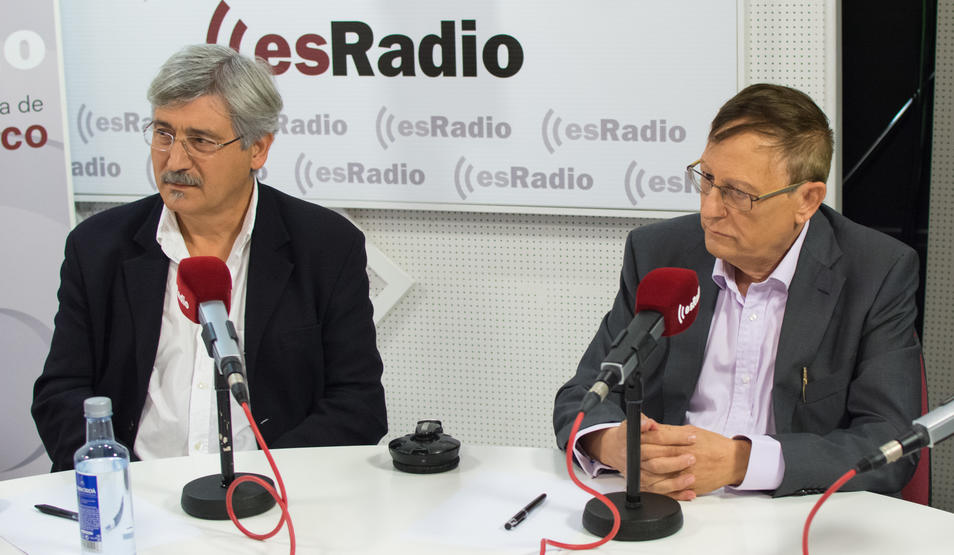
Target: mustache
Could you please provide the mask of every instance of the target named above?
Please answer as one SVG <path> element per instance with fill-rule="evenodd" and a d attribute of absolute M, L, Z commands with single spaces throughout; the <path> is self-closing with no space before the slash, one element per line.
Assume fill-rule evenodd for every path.
<path fill-rule="evenodd" d="M 191 175 L 185 172 L 177 171 L 166 171 L 161 176 L 161 181 L 166 184 L 175 184 L 191 186 L 201 186 L 203 182 L 199 178 Z"/>

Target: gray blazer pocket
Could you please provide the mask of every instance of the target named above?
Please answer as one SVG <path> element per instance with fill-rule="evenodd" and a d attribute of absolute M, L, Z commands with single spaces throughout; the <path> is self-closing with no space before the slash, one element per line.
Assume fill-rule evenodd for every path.
<path fill-rule="evenodd" d="M 824 434 L 839 427 L 845 411 L 845 407 L 848 383 L 845 377 L 835 375 L 808 382 L 805 388 L 805 398 L 803 403 L 801 399 L 796 405 L 792 425 L 792 431 L 796 432 L 809 431 L 816 433 Z"/>
<path fill-rule="evenodd" d="M 820 401 L 844 391 L 847 389 L 849 376 L 834 375 L 808 382 L 805 387 L 805 393 L 804 404 L 810 404 Z"/>

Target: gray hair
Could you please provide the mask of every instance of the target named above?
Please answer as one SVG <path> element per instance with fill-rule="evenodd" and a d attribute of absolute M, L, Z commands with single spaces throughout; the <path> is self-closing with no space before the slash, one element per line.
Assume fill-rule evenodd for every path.
<path fill-rule="evenodd" d="M 227 106 L 234 132 L 241 137 L 242 148 L 246 149 L 267 134 L 276 132 L 278 128 L 278 118 L 284 104 L 275 85 L 270 66 L 262 60 L 244 56 L 228 47 L 211 44 L 188 45 L 168 59 L 163 65 L 149 87 L 147 97 L 153 109 L 190 102 L 204 95 L 218 95 Z"/>

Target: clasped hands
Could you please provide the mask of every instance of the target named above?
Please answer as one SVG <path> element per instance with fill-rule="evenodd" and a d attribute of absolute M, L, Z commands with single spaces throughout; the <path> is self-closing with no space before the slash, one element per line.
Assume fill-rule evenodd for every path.
<path fill-rule="evenodd" d="M 692 500 L 699 494 L 706 493 L 727 485 L 738 485 L 743 481 L 747 469 L 751 445 L 746 439 L 732 439 L 695 426 L 676 426 L 661 424 L 641 414 L 641 441 L 640 490 L 665 495 L 677 500 Z M 580 440 L 582 447 L 590 456 L 625 474 L 626 466 L 626 444 L 627 422 L 623 421 L 620 426 L 589 433 Z"/>

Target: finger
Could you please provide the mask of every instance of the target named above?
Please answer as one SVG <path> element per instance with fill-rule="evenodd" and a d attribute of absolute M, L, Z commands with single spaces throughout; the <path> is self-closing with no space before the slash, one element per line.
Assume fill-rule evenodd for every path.
<path fill-rule="evenodd" d="M 668 457 L 675 457 L 688 454 L 693 454 L 693 446 L 675 445 L 658 445 L 645 442 L 641 444 L 640 453 L 640 460 L 643 461 L 655 458 Z"/>
<path fill-rule="evenodd" d="M 645 473 L 641 472 L 641 482 L 642 490 L 648 492 L 668 495 L 674 493 L 683 491 L 689 489 L 695 481 L 695 476 L 690 473 L 680 473 L 671 477 L 663 477 L 649 473 Z"/>
<path fill-rule="evenodd" d="M 645 432 L 656 429 L 658 427 L 658 423 L 650 417 L 641 414 L 640 431 Z"/>
<path fill-rule="evenodd" d="M 688 454 L 672 457 L 657 457 L 646 460 L 642 460 L 640 466 L 641 470 L 649 471 L 657 475 L 678 473 L 692 466 L 696 461 L 694 456 Z"/>
<path fill-rule="evenodd" d="M 647 443 L 665 445 L 691 445 L 695 443 L 696 437 L 695 431 L 691 429 L 679 426 L 670 426 L 660 425 L 655 429 L 641 434 L 641 441 Z"/>

